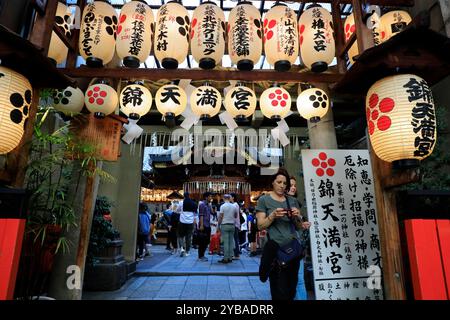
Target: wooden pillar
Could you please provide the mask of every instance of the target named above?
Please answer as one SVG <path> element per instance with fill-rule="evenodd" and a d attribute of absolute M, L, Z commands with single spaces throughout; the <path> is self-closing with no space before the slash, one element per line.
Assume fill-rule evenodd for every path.
<path fill-rule="evenodd" d="M 332 13 L 334 29 L 335 38 L 335 42 L 337 61 L 337 65 L 339 73 L 345 73 L 346 69 L 346 62 L 340 54 L 345 46 L 345 42 L 344 29 L 343 22 L 341 16 L 341 9 L 340 0 L 337 0 L 332 2 Z"/>
<path fill-rule="evenodd" d="M 74 68 L 76 67 L 76 63 L 78 56 L 79 51 L 78 48 L 78 43 L 80 32 L 80 28 L 76 28 L 72 30 L 71 41 L 73 46 L 73 50 L 69 50 L 69 51 L 66 62 L 66 68 Z M 77 3 L 78 8 L 79 6 L 80 12 L 80 20 L 85 6 L 86 4 L 86 0 L 78 0 Z M 81 25 L 81 21 L 80 21 L 78 27 L 82 26 Z"/>

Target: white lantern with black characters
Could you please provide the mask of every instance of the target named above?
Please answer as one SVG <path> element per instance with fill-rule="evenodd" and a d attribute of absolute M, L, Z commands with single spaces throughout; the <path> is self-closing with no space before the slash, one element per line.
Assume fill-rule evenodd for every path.
<path fill-rule="evenodd" d="M 161 63 L 164 68 L 169 69 L 176 69 L 180 63 L 184 61 L 188 53 L 189 45 L 189 31 L 190 21 L 188 12 L 179 2 L 172 1 L 160 7 L 157 13 L 154 40 L 154 55 Z"/>
<path fill-rule="evenodd" d="M 131 119 L 136 120 L 149 112 L 151 108 L 152 102 L 152 95 L 150 91 L 143 85 L 139 83 L 133 83 L 128 85 L 123 88 L 120 94 L 119 100 L 120 106 L 120 111 L 127 115 Z"/>
<path fill-rule="evenodd" d="M 241 1 L 230 11 L 228 22 L 228 53 L 233 64 L 236 64 L 238 69 L 242 71 L 251 71 L 260 58 L 262 53 L 262 28 L 261 15 L 258 9 L 249 1 Z"/>
<path fill-rule="evenodd" d="M 95 67 L 101 67 L 111 61 L 114 55 L 115 50 L 116 30 L 118 21 L 115 9 L 106 1 L 94 1 L 94 2 L 86 5 L 83 12 L 81 23 L 79 45 L 79 51 L 81 56 L 85 59 L 88 66 Z"/>
<path fill-rule="evenodd" d="M 381 16 L 380 20 L 386 34 L 386 40 L 390 39 L 391 37 L 404 30 L 407 26 L 412 20 L 412 19 L 408 12 L 401 10 L 396 10 L 386 13 Z"/>
<path fill-rule="evenodd" d="M 212 86 L 201 86 L 192 91 L 190 98 L 190 103 L 192 110 L 195 115 L 199 116 L 201 120 L 206 120 L 218 114 L 221 108 L 222 102 L 222 98 L 220 92 Z"/>
<path fill-rule="evenodd" d="M 284 88 L 278 87 L 272 87 L 267 89 L 261 94 L 260 99 L 260 105 L 261 111 L 265 117 L 272 119 L 277 121 L 282 119 L 288 115 L 291 108 L 291 98 L 289 93 Z"/>
<path fill-rule="evenodd" d="M 54 108 L 59 111 L 63 112 L 66 116 L 73 116 L 79 114 L 83 108 L 84 104 L 84 94 L 81 89 L 70 87 L 70 86 L 62 90 L 57 90 L 54 92 L 53 99 Z"/>
<path fill-rule="evenodd" d="M 96 118 L 103 118 L 108 115 L 114 112 L 118 105 L 118 96 L 116 91 L 110 86 L 103 82 L 97 84 L 91 85 L 87 90 L 85 96 L 85 103 L 86 107 L 89 111 L 93 113 Z"/>
<path fill-rule="evenodd" d="M 139 0 L 134 0 L 127 3 L 122 7 L 119 18 L 119 24 L 117 30 L 117 35 L 116 46 L 117 54 L 121 60 L 122 59 L 125 66 L 134 68 L 138 68 L 140 64 L 145 62 L 149 55 L 151 50 L 154 24 L 153 14 L 151 8 L 147 5 L 145 1 Z"/>
<path fill-rule="evenodd" d="M 11 151 L 19 145 L 23 135 L 32 100 L 32 87 L 29 81 L 22 75 L 6 67 L 0 66 L 0 154 L 5 154 Z"/>
<path fill-rule="evenodd" d="M 247 87 L 243 86 L 236 86 L 227 92 L 224 103 L 226 111 L 232 115 L 236 120 L 240 121 L 244 121 L 253 114 L 256 108 L 257 100 L 256 95 L 253 90 Z"/>
<path fill-rule="evenodd" d="M 330 103 L 330 100 L 328 96 L 323 90 L 316 88 L 312 88 L 304 90 L 300 93 L 297 99 L 297 108 L 300 115 L 304 118 L 314 123 L 319 121 L 328 111 Z"/>
<path fill-rule="evenodd" d="M 48 57 L 53 60 L 55 64 L 59 64 L 63 62 L 66 58 L 68 53 L 68 48 L 56 33 L 52 30 L 52 34 L 49 47 L 48 53 Z M 55 19 L 56 28 L 57 28 L 64 34 L 69 38 L 71 35 L 71 15 L 69 11 L 67 6 L 60 2 L 58 2 Z"/>
<path fill-rule="evenodd" d="M 187 105 L 187 96 L 185 92 L 181 87 L 174 84 L 169 84 L 161 87 L 157 90 L 155 97 L 155 102 L 157 109 L 164 117 L 168 119 L 173 118 L 181 114 L 185 109 Z"/>

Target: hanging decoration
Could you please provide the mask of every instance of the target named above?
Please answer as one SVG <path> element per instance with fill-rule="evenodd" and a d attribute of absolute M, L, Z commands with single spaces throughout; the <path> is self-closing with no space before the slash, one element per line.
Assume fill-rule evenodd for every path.
<path fill-rule="evenodd" d="M 298 56 L 299 45 L 298 30 L 297 26 L 296 13 L 286 5 L 281 3 L 276 3 L 265 15 L 263 27 L 264 29 L 264 48 L 268 63 L 274 66 L 276 71 L 288 71 L 296 60 Z"/>
<path fill-rule="evenodd" d="M 386 34 L 386 40 L 390 39 L 391 37 L 404 30 L 406 27 L 412 20 L 411 16 L 405 11 L 400 10 L 396 10 L 386 13 L 381 16 L 380 20 Z"/>
<path fill-rule="evenodd" d="M 228 22 L 228 52 L 232 63 L 237 65 L 237 68 L 242 71 L 251 71 L 260 58 L 262 53 L 262 28 L 261 15 L 258 9 L 249 2 L 240 2 L 230 11 Z"/>
<path fill-rule="evenodd" d="M 375 5 L 370 5 L 367 9 L 369 15 L 370 15 L 367 20 L 367 27 L 372 31 L 372 35 L 374 40 L 374 44 L 375 46 L 380 44 L 386 41 L 386 32 L 385 32 L 383 24 L 381 22 L 381 11 L 380 7 Z"/>
<path fill-rule="evenodd" d="M 150 91 L 140 82 L 136 82 L 126 85 L 122 90 L 120 94 L 119 100 L 120 106 L 120 111 L 127 115 L 130 119 L 137 120 L 149 112 L 151 108 L 152 102 L 152 95 Z"/>
<path fill-rule="evenodd" d="M 116 91 L 110 86 L 105 83 L 107 82 L 103 82 L 89 86 L 86 92 L 85 99 L 85 103 L 86 107 L 89 111 L 93 113 L 96 118 L 103 118 L 110 114 L 114 112 L 118 105 L 118 96 Z"/>
<path fill-rule="evenodd" d="M 349 15 L 348 15 L 345 21 L 345 38 L 346 42 L 348 42 L 353 34 L 354 33 L 356 32 L 356 27 L 353 13 Z M 358 44 L 357 46 L 357 41 L 355 41 L 347 52 L 350 64 L 353 64 L 355 60 L 353 58 L 359 54 Z"/>
<path fill-rule="evenodd" d="M 222 98 L 220 92 L 212 86 L 205 85 L 197 88 L 193 91 L 190 97 L 190 102 L 192 110 L 194 114 L 200 117 L 200 120 L 206 120 L 218 114 L 220 110 L 222 103 Z"/>
<path fill-rule="evenodd" d="M 236 86 L 227 92 L 225 99 L 225 108 L 231 116 L 235 118 L 238 121 L 245 121 L 255 112 L 256 108 L 257 100 L 256 95 L 253 90 L 247 87 L 243 86 Z"/>
<path fill-rule="evenodd" d="M 56 64 L 61 64 L 66 59 L 68 52 L 68 48 L 56 33 L 52 30 L 52 34 L 49 47 L 48 53 L 48 57 Z M 59 1 L 57 7 L 55 19 L 56 28 L 59 28 L 61 32 L 69 38 L 71 35 L 71 26 L 72 22 L 70 13 L 67 6 Z"/>
<path fill-rule="evenodd" d="M 328 70 L 328 65 L 332 62 L 335 56 L 335 43 L 333 34 L 332 17 L 329 11 L 316 4 L 312 4 L 306 9 L 300 17 L 298 24 L 299 28 L 300 56 L 302 61 L 309 70 L 319 73 Z"/>
<path fill-rule="evenodd" d="M 191 49 L 192 55 L 202 69 L 212 69 L 221 61 L 225 51 L 225 39 L 226 35 L 225 30 L 225 17 L 222 9 L 213 2 L 204 2 L 194 10 L 192 19 L 190 36 L 191 40 Z"/>
<path fill-rule="evenodd" d="M 261 94 L 260 99 L 260 107 L 262 112 L 265 117 L 275 120 L 280 120 L 288 115 L 291 107 L 291 98 L 288 92 L 284 88 L 278 87 L 272 87 L 267 89 Z"/>
<path fill-rule="evenodd" d="M 188 11 L 178 2 L 173 1 L 165 4 L 160 7 L 157 14 L 154 41 L 154 50 L 155 58 L 161 61 L 163 67 L 167 69 L 176 69 L 180 63 L 184 61 L 188 53 L 189 43 L 189 27 L 190 21 Z"/>
<path fill-rule="evenodd" d="M 404 166 L 410 166 L 417 165 L 419 161 L 429 156 L 432 152 L 436 143 L 437 130 L 435 109 L 431 90 L 425 80 L 415 75 L 409 74 L 402 74 L 388 77 L 378 81 L 370 88 L 366 97 L 366 112 L 367 124 L 370 140 L 377 156 L 384 161 L 397 163 Z"/>
<path fill-rule="evenodd" d="M 55 109 L 63 113 L 68 116 L 74 116 L 80 113 L 84 106 L 85 99 L 84 94 L 80 88 L 74 88 L 70 86 L 62 90 L 55 90 L 53 96 L 53 104 Z"/>
<path fill-rule="evenodd" d="M 298 95 L 297 102 L 297 108 L 300 115 L 307 120 L 314 123 L 319 121 L 328 111 L 330 103 L 330 100 L 327 94 L 322 90 L 318 88 L 311 88 L 303 91 Z"/>
<path fill-rule="evenodd" d="M 220 194 L 235 193 L 241 195 L 251 195 L 251 184 L 247 182 L 241 181 L 224 181 L 222 180 L 218 181 L 214 181 L 192 180 L 194 181 L 184 182 L 183 187 L 184 192 L 188 192 L 191 194 L 197 194 L 201 195 L 205 192 L 211 192 Z"/>
<path fill-rule="evenodd" d="M 79 51 L 81 56 L 85 59 L 88 66 L 93 67 L 101 67 L 111 61 L 114 55 L 115 50 L 116 30 L 118 21 L 115 9 L 106 1 L 94 1 L 93 3 L 87 4 L 83 12 L 81 23 L 79 45 Z"/>
<path fill-rule="evenodd" d="M 185 92 L 181 87 L 174 84 L 169 84 L 161 87 L 157 90 L 155 98 L 155 103 L 158 111 L 167 119 L 174 118 L 181 114 L 186 109 L 187 103 L 187 96 Z"/>
<path fill-rule="evenodd" d="M 119 58 L 123 60 L 123 64 L 127 67 L 138 68 L 140 64 L 145 62 L 149 55 L 151 50 L 154 24 L 153 25 L 154 20 L 152 10 L 144 1 L 134 0 L 127 3 L 122 7 L 119 18 L 119 24 L 117 30 L 116 50 Z"/>
<path fill-rule="evenodd" d="M 6 67 L 0 66 L 0 154 L 5 154 L 11 151 L 18 146 L 23 135 L 32 100 L 32 87 L 29 81 L 22 75 Z"/>

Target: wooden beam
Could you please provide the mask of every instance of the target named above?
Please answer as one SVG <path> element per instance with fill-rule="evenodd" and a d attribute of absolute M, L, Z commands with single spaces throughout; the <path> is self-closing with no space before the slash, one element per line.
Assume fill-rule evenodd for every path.
<path fill-rule="evenodd" d="M 348 52 L 351 47 L 357 39 L 356 33 L 353 33 L 349 39 L 338 53 L 339 54 L 338 57 L 344 58 L 346 53 Z"/>
<path fill-rule="evenodd" d="M 371 30 L 369 30 L 363 20 L 363 13 L 361 4 L 361 0 L 352 0 L 353 12 L 355 23 L 357 40 L 359 52 L 361 53 L 370 48 L 374 46 L 374 42 Z"/>
<path fill-rule="evenodd" d="M 34 23 L 30 38 L 29 40 L 35 45 L 43 50 L 43 55 L 47 56 L 53 28 L 57 7 L 58 0 L 48 0 L 45 15 L 37 15 L 36 19 Z"/>
<path fill-rule="evenodd" d="M 332 4 L 332 12 L 334 31 L 335 36 L 336 52 L 338 53 L 337 58 L 337 63 L 338 69 L 340 73 L 344 73 L 346 70 L 346 62 L 344 58 L 341 53 L 345 45 L 345 39 L 343 22 L 341 16 L 340 11 L 341 13 L 341 8 L 340 1 L 334 1 Z"/>
<path fill-rule="evenodd" d="M 175 69 L 177 70 L 155 69 L 102 68 L 100 69 L 95 68 L 82 67 L 78 68 L 66 68 L 58 69 L 64 74 L 73 78 L 92 78 L 96 77 L 132 79 L 132 78 L 158 81 L 162 79 L 187 79 L 198 80 L 227 81 L 231 80 L 252 81 L 294 82 L 315 82 L 334 83 L 340 81 L 343 75 L 335 72 L 318 74 L 307 71 L 303 72 L 279 72 L 272 70 L 265 70 L 243 71 L 211 70 Z"/>
<path fill-rule="evenodd" d="M 68 47 L 70 51 L 74 51 L 74 50 L 78 44 L 78 38 L 73 37 L 73 36 L 69 39 L 61 30 L 58 26 L 54 25 L 53 30 L 64 44 Z"/>
<path fill-rule="evenodd" d="M 414 168 L 416 169 L 411 169 L 398 172 L 392 172 L 391 175 L 383 177 L 382 182 L 381 182 L 384 188 L 384 189 L 388 189 L 419 181 L 420 177 L 420 168 Z"/>

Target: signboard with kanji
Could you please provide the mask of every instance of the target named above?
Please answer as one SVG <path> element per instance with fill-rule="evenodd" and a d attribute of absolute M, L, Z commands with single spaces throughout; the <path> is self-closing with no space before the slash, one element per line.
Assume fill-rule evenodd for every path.
<path fill-rule="evenodd" d="M 372 170 L 368 150 L 302 150 L 302 157 L 308 214 L 311 225 L 310 236 L 316 298 L 320 300 L 359 299 L 383 299 L 381 284 L 381 253 Z"/>

